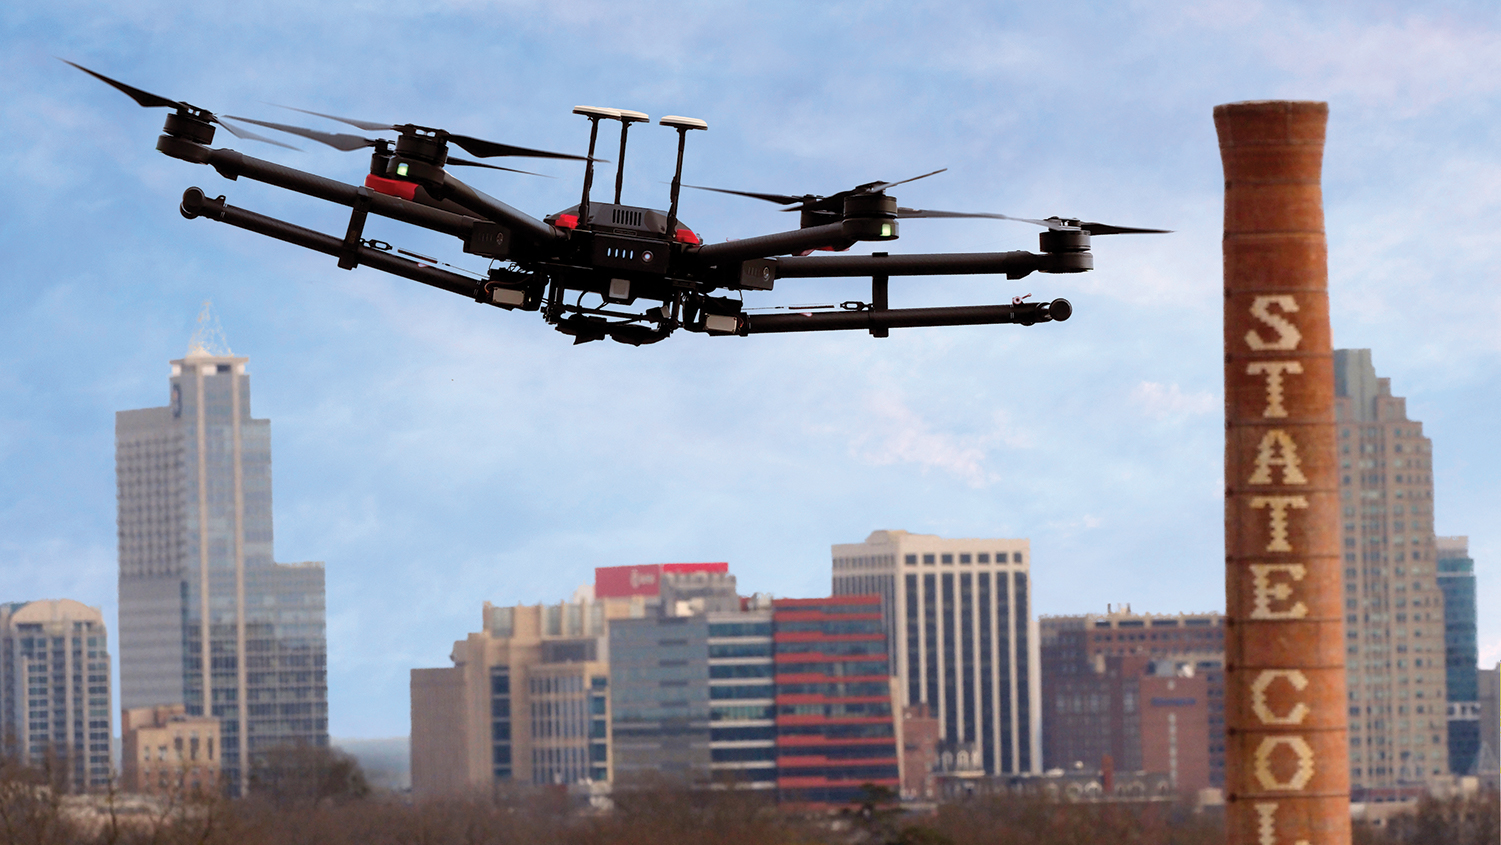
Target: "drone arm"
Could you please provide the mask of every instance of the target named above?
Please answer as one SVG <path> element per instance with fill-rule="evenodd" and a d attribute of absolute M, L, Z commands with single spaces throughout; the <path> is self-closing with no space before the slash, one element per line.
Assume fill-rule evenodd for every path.
<path fill-rule="evenodd" d="M 740 333 L 753 334 L 840 330 L 866 330 L 879 331 L 891 328 L 996 324 L 1009 323 L 1028 325 L 1044 322 L 1067 320 L 1073 311 L 1067 300 L 1059 299 L 1049 303 L 926 308 L 745 315 Z"/>
<path fill-rule="evenodd" d="M 844 247 L 855 241 L 844 234 L 843 223 L 832 223 L 797 230 L 702 246 L 688 252 L 707 267 L 751 259 L 800 252 L 825 247 Z M 854 275 L 869 275 L 867 272 Z"/>
<path fill-rule="evenodd" d="M 211 165 L 224 177 L 233 180 L 243 177 L 353 208 L 360 200 L 358 187 L 245 155 L 230 149 L 211 149 L 199 147 L 205 154 L 191 160 Z M 379 193 L 372 193 L 369 198 L 369 212 L 464 239 L 468 239 L 476 219 L 424 206 Z"/>
<path fill-rule="evenodd" d="M 471 187 L 449 174 L 445 173 L 442 188 L 443 198 L 455 202 L 491 221 L 505 225 L 519 236 L 525 236 L 535 242 L 546 243 L 565 239 L 566 235 L 563 231 L 552 226 Z"/>
<path fill-rule="evenodd" d="M 798 256 L 773 259 L 776 278 L 801 278 L 865 276 L 1003 274 L 1012 279 L 1021 278 L 1035 271 L 1055 272 L 1053 256 L 1036 254 L 1024 251 L 993 253 L 916 254 L 879 256 L 846 255 L 821 257 Z"/>
<path fill-rule="evenodd" d="M 223 197 L 209 199 L 200 188 L 193 187 L 184 192 L 180 211 L 188 219 L 205 217 L 335 257 L 343 257 L 349 250 L 343 239 L 226 204 Z M 353 247 L 359 263 L 389 273 L 471 298 L 479 298 L 482 282 L 361 245 Z"/>

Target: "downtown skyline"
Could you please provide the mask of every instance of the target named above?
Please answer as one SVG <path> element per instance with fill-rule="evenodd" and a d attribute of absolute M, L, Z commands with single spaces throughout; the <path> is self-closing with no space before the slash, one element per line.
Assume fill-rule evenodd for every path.
<path fill-rule="evenodd" d="M 1331 111 L 1325 175 L 1335 347 L 1366 349 L 1433 442 L 1436 534 L 1469 536 L 1479 582 L 1481 663 L 1501 658 L 1501 622 L 1485 612 L 1498 597 L 1500 458 L 1489 433 L 1501 408 L 1501 309 L 1487 237 L 1501 211 L 1497 123 L 1501 21 L 1484 6 L 1448 19 L 1400 3 L 1374 11 L 1278 3 L 1174 12 L 1092 5 L 1065 10 L 834 4 L 820 11 L 746 7 L 641 14 L 605 5 L 396 8 L 376 27 L 355 6 L 281 7 L 271 15 L 181 7 L 21 3 L 1 13 L 7 118 L 21 144 L 5 191 L 9 309 L 0 322 L 0 543 L 11 600 L 69 597 L 116 614 L 112 412 L 164 404 L 165 362 L 183 355 L 202 299 L 213 299 L 233 348 L 251 357 L 258 413 L 277 422 L 277 558 L 327 560 L 330 732 L 335 737 L 404 735 L 407 669 L 439 664 L 479 602 L 532 603 L 568 595 L 594 567 L 679 560 L 730 560 L 745 590 L 806 597 L 827 592 L 827 546 L 879 530 L 1031 538 L 1037 614 L 1098 612 L 1110 601 L 1165 613 L 1223 608 L 1218 162 L 1209 110 L 1219 102 L 1277 96 L 1328 99 Z M 1095 272 L 1077 277 L 918 281 L 893 290 L 893 305 L 990 303 L 1023 293 L 1070 298 L 1077 312 L 1067 324 L 751 339 L 678 337 L 648 350 L 604 344 L 575 348 L 531 319 L 503 313 L 176 214 L 185 186 L 335 233 L 347 214 L 164 158 L 151 150 L 161 119 L 51 58 L 70 58 L 154 92 L 276 120 L 262 99 L 366 118 L 428 120 L 511 143 L 579 152 L 588 126 L 567 111 L 579 102 L 699 116 L 711 126 L 688 145 L 684 181 L 737 189 L 819 193 L 949 166 L 950 172 L 894 191 L 904 205 L 1039 216 L 1056 213 L 1178 230 L 1172 236 L 1097 238 Z M 1036 248 L 1035 230 L 1008 222 L 910 221 L 891 251 Z M 711 240 L 751 235 L 781 221 L 771 205 L 685 191 L 682 217 Z M 577 169 L 542 163 L 551 181 L 503 174 L 475 184 L 534 214 L 577 202 Z M 633 131 L 625 200 L 665 206 L 672 133 Z M 352 182 L 366 170 L 360 154 L 286 151 L 221 137 L 222 145 Z M 834 302 L 863 295 L 857 283 L 779 287 L 777 303 Z M 458 252 L 389 223 L 373 235 L 448 261 Z M 452 37 L 455 63 L 420 61 Z M 498 97 L 490 73 L 521 80 Z"/>

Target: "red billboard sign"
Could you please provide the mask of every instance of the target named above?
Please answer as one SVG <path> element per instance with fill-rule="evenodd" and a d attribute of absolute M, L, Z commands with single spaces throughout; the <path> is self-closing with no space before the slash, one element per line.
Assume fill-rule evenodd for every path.
<path fill-rule="evenodd" d="M 660 595 L 662 575 L 682 574 L 699 572 L 714 573 L 728 573 L 728 562 L 699 563 L 652 564 L 596 568 L 595 593 L 596 598 L 605 598 Z"/>

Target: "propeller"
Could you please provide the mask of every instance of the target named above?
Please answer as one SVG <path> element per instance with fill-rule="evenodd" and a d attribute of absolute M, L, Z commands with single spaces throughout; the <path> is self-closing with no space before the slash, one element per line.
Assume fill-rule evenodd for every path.
<path fill-rule="evenodd" d="M 141 106 L 149 108 L 158 107 L 171 108 L 219 125 L 238 138 L 258 141 L 289 149 L 299 149 L 292 146 L 232 125 L 210 111 L 183 101 L 174 101 L 129 85 L 99 73 L 69 60 L 58 58 L 62 61 L 108 84 L 130 97 Z"/>
<path fill-rule="evenodd" d="M 800 196 L 744 191 L 691 185 L 687 187 L 752 198 L 787 206 L 782 211 L 817 211 L 842 213 L 844 200 L 851 196 L 879 194 L 892 187 L 946 172 L 945 168 L 895 182 L 869 182 L 829 196 L 807 194 Z M 1053 216 L 1045 219 L 1023 218 L 997 213 L 959 212 L 898 207 L 896 217 L 901 218 L 979 218 L 1008 220 L 1029 223 L 1058 231 L 1086 231 L 1093 235 L 1144 233 L 1168 233 L 1172 230 L 1125 227 Z"/>
<path fill-rule="evenodd" d="M 389 142 L 383 139 L 375 139 L 344 133 L 329 133 L 298 126 L 229 115 L 225 118 L 278 130 L 308 138 L 346 152 L 375 147 Z M 454 157 L 448 157 L 445 163 L 449 165 L 476 167 L 531 175 L 544 176 L 542 174 Z"/>
<path fill-rule="evenodd" d="M 481 158 L 508 156 L 545 158 L 569 160 L 587 160 L 583 156 L 526 148 L 448 132 L 444 130 L 433 130 L 442 139 L 453 143 L 472 155 Z M 379 144 L 378 140 L 342 133 L 328 133 L 306 128 L 239 117 L 234 119 L 303 136 L 344 151 L 351 151 Z M 344 123 L 369 131 L 391 131 L 406 133 L 429 128 L 408 124 L 399 125 L 354 119 L 287 106 L 279 107 Z"/>
<path fill-rule="evenodd" d="M 1043 219 L 1024 218 L 995 213 L 976 213 L 917 209 L 898 207 L 897 218 L 977 218 L 1009 220 L 1029 223 L 1057 231 L 1085 231 L 1092 235 L 1153 233 L 1169 233 L 1173 230 L 1128 227 L 1073 219 L 1066 219 L 1055 216 Z"/>
<path fill-rule="evenodd" d="M 892 187 L 911 182 L 945 172 L 947 167 L 938 170 L 901 180 L 890 182 L 877 181 L 867 183 L 827 196 L 808 194 L 800 196 L 752 192 L 690 185 L 686 187 L 754 198 L 786 206 L 782 211 L 819 211 L 843 213 L 845 199 L 849 197 L 879 194 Z"/>

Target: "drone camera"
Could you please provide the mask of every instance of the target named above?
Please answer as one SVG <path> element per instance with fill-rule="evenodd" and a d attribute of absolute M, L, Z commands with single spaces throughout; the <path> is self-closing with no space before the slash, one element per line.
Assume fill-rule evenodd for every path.
<path fill-rule="evenodd" d="M 737 331 L 739 324 L 738 316 L 730 315 L 705 314 L 704 328 L 707 333 L 714 334 L 732 334 Z"/>

